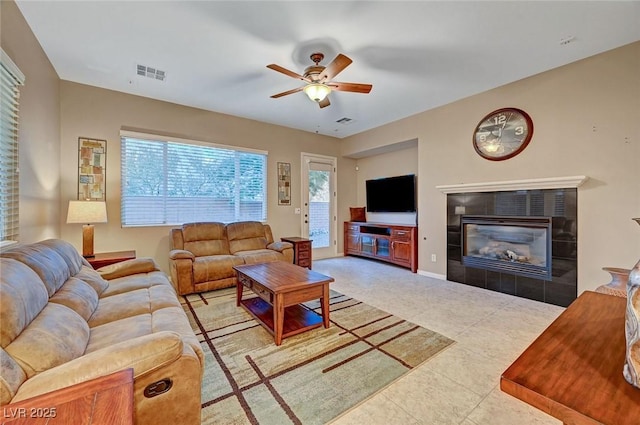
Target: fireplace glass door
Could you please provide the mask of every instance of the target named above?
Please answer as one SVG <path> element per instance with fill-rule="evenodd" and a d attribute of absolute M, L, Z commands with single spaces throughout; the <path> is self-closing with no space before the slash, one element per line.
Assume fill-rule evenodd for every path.
<path fill-rule="evenodd" d="M 464 265 L 491 270 L 551 280 L 551 241 L 550 237 L 551 221 L 548 217 L 502 217 L 462 216 L 462 233 L 463 237 L 462 252 L 462 261 Z"/>

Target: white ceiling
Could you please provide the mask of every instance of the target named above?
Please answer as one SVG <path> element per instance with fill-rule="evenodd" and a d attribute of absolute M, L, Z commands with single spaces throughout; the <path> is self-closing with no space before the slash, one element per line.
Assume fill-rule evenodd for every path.
<path fill-rule="evenodd" d="M 16 0 L 19 7 L 61 79 L 342 138 L 620 46 L 640 40 L 640 2 L 545 1 L 411 1 L 294 1 L 48 1 Z M 265 67 L 273 62 L 299 74 L 311 63 L 309 55 L 317 50 L 325 54 L 325 66 L 340 52 L 354 60 L 334 81 L 371 83 L 373 88 L 370 94 L 334 92 L 330 95 L 331 106 L 321 109 L 301 92 L 273 100 L 269 96 L 305 84 Z M 136 64 L 164 70 L 168 78 L 163 82 L 136 75 Z M 353 119 L 349 124 L 335 123 L 344 116 Z M 567 45 L 560 41 L 574 37 Z"/>

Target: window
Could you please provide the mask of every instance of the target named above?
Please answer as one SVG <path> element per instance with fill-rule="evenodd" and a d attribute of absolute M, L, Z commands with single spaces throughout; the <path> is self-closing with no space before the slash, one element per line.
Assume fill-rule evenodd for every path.
<path fill-rule="evenodd" d="M 19 86 L 24 84 L 25 77 L 4 51 L 0 48 L 0 241 L 18 240 L 19 232 L 19 191 L 18 168 L 18 112 Z"/>
<path fill-rule="evenodd" d="M 191 222 L 206 221 L 231 222 L 245 220 L 266 221 L 266 152 L 233 147 L 216 145 L 127 132 L 121 132 L 122 212 L 122 226 L 175 225 Z"/>

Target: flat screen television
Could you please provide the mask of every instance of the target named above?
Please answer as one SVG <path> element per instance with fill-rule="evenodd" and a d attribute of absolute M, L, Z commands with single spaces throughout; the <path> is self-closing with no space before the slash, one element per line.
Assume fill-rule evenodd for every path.
<path fill-rule="evenodd" d="M 416 212 L 416 176 L 412 174 L 410 175 L 398 176 L 367 180 L 366 183 L 366 203 L 368 212 Z"/>

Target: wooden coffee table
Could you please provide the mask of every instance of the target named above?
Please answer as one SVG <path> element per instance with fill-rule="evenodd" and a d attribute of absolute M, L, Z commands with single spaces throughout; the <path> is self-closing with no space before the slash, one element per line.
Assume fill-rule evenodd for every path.
<path fill-rule="evenodd" d="M 241 305 L 264 327 L 274 336 L 276 345 L 281 345 L 282 339 L 320 326 L 329 327 L 329 284 L 335 280 L 330 277 L 299 266 L 282 261 L 261 264 L 243 265 L 234 267 L 238 274 L 237 291 L 237 306 Z M 314 299 L 320 299 L 322 316 L 300 304 Z M 242 300 L 244 287 L 249 288 L 258 296 Z"/>

